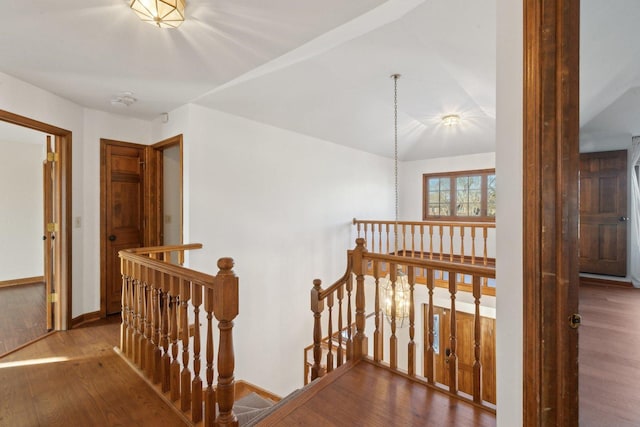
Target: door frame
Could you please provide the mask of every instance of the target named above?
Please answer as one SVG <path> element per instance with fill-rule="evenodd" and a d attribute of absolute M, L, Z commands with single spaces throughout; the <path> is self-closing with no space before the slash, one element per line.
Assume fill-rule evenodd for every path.
<path fill-rule="evenodd" d="M 149 147 L 144 144 L 100 138 L 100 236 L 99 240 L 100 248 L 100 309 L 99 313 L 101 318 L 106 318 L 107 314 L 107 284 L 106 275 L 107 267 L 106 263 L 107 243 L 107 216 L 106 193 L 107 184 L 106 179 L 106 149 L 107 145 L 143 149 L 143 160 L 144 164 L 143 173 L 143 228 L 142 232 L 143 246 L 150 246 L 156 244 L 148 240 L 146 230 L 150 228 L 150 215 L 153 211 L 150 207 L 149 202 L 150 198 L 147 193 L 148 185 L 147 183 L 149 174 L 148 166 L 149 162 Z"/>
<path fill-rule="evenodd" d="M 545 426 L 550 425 L 577 426 L 579 417 L 578 402 L 578 331 L 569 327 L 569 315 L 577 313 L 579 276 L 578 271 L 578 187 L 579 165 L 579 0 L 524 0 L 523 185 L 523 334 L 523 426 Z"/>
<path fill-rule="evenodd" d="M 70 328 L 72 315 L 72 199 L 72 132 L 52 125 L 0 109 L 0 120 L 9 123 L 21 126 L 55 136 L 56 151 L 58 155 L 59 174 L 60 180 L 59 189 L 54 196 L 61 212 L 58 237 L 60 256 L 56 261 L 56 270 L 59 274 L 59 291 L 57 303 L 54 304 L 54 330 L 65 330 Z"/>

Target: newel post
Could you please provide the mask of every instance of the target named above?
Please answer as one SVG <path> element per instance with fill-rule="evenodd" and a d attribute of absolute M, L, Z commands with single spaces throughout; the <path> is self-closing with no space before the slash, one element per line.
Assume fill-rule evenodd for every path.
<path fill-rule="evenodd" d="M 311 291 L 310 299 L 311 305 L 311 310 L 314 314 L 313 343 L 313 356 L 314 362 L 311 369 L 311 379 L 312 381 L 319 377 L 321 377 L 325 374 L 325 370 L 321 366 L 322 351 L 321 344 L 322 338 L 321 315 L 324 308 L 324 300 L 320 299 L 320 294 L 322 290 L 321 285 L 321 279 L 314 279 L 313 284 L 314 285 Z"/>
<path fill-rule="evenodd" d="M 353 355 L 355 360 L 360 359 L 368 354 L 368 340 L 365 334 L 366 308 L 364 282 L 364 275 L 365 269 L 363 256 L 367 251 L 365 245 L 365 239 L 361 238 L 356 238 L 356 247 L 352 254 L 353 264 L 353 272 L 356 277 L 356 333 L 354 339 L 354 350 Z"/>
<path fill-rule="evenodd" d="M 219 411 L 215 422 L 215 426 L 238 426 L 238 422 L 233 410 L 233 406 L 235 399 L 235 390 L 234 371 L 235 363 L 233 343 L 233 321 L 239 313 L 239 286 L 238 279 L 233 271 L 234 262 L 232 258 L 220 258 L 217 264 L 219 270 L 214 283 L 214 314 L 219 323 L 218 326 L 220 331 L 218 357 L 218 382 L 216 394 Z"/>

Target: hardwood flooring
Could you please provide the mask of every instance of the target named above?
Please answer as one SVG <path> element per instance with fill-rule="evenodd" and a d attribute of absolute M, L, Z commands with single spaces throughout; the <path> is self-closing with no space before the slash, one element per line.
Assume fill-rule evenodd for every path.
<path fill-rule="evenodd" d="M 0 359 L 0 426 L 23 427 L 48 426 L 181 426 L 185 425 L 180 417 L 136 375 L 132 373 L 127 364 L 112 350 L 118 342 L 120 317 L 111 319 L 94 323 L 65 332 L 57 332 L 37 342 Z"/>
<path fill-rule="evenodd" d="M 614 426 L 619 427 L 640 426 L 640 289 L 598 286 L 580 286 L 580 311 L 582 318 L 582 324 L 579 330 L 579 363 L 580 427 Z"/>
<path fill-rule="evenodd" d="M 495 415 L 487 411 L 461 401 L 378 367 L 367 361 L 362 361 L 353 365 L 347 364 L 336 370 L 323 380 L 310 385 L 308 390 L 294 398 L 256 425 L 263 427 L 270 426 L 365 426 L 369 427 L 408 426 L 469 426 L 480 427 L 496 425 Z"/>
<path fill-rule="evenodd" d="M 0 335 L 0 356 L 17 348 L 26 343 L 38 338 L 46 333 L 46 303 L 44 282 L 0 288 Z"/>

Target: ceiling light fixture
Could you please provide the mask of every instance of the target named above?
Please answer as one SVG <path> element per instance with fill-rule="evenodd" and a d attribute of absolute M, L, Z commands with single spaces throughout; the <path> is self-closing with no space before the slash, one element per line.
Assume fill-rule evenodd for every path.
<path fill-rule="evenodd" d="M 456 114 L 451 114 L 442 117 L 442 123 L 446 126 L 454 126 L 459 124 L 461 120 L 460 116 Z"/>
<path fill-rule="evenodd" d="M 124 105 L 128 107 L 137 101 L 137 98 L 134 97 L 132 92 L 123 92 L 118 95 L 113 96 L 111 100 L 111 104 L 114 105 Z"/>
<path fill-rule="evenodd" d="M 143 21 L 161 28 L 176 28 L 181 25 L 185 18 L 185 0 L 130 0 L 130 7 L 139 17 Z"/>

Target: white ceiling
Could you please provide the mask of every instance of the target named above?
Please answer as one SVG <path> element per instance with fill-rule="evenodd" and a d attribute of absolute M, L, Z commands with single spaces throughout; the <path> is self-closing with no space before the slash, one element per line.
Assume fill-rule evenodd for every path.
<path fill-rule="evenodd" d="M 393 73 L 403 74 L 398 83 L 400 159 L 407 160 L 494 151 L 495 142 L 496 34 L 495 0 L 326 0 L 319 2 L 292 0 L 187 0 L 187 21 L 177 30 L 163 30 L 140 22 L 123 0 L 68 0 L 63 1 L 9 0 L 0 31 L 0 70 L 90 108 L 148 119 L 190 102 L 388 157 L 393 155 Z M 611 132 L 640 134 L 640 73 L 640 46 L 634 25 L 640 20 L 640 3 L 636 0 L 582 0 L 581 87 L 581 124 L 583 133 Z M 125 91 L 131 91 L 139 101 L 130 107 L 110 105 L 111 97 Z M 440 124 L 442 115 L 457 113 L 463 118 L 460 127 L 447 127 Z"/>

